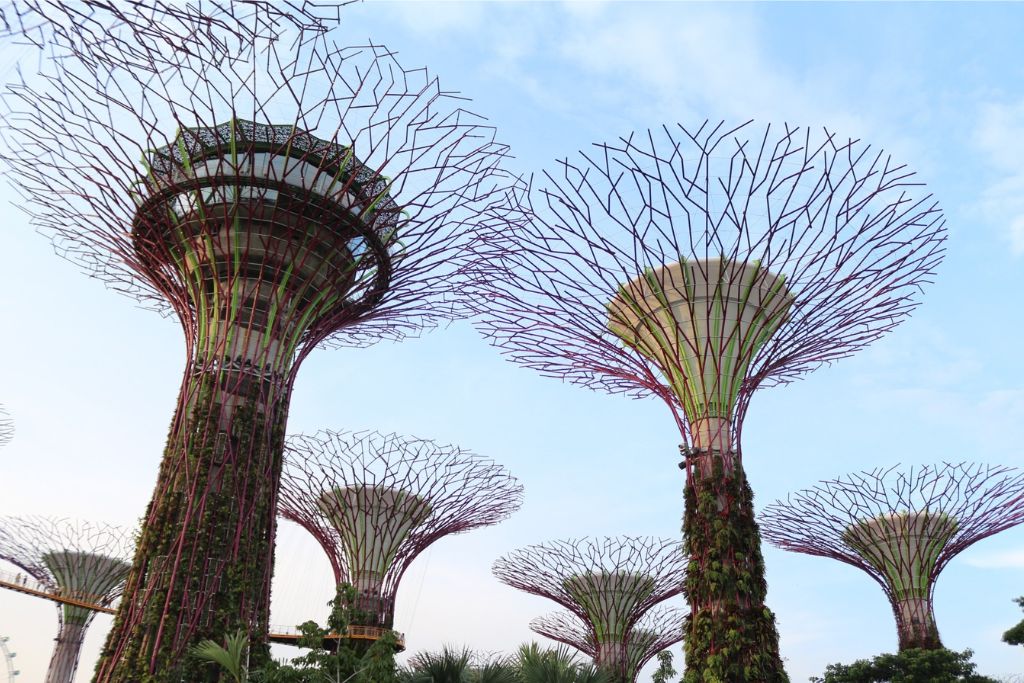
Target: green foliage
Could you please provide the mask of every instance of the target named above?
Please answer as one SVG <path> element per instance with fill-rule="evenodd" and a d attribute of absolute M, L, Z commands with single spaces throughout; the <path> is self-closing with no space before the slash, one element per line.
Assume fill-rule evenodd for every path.
<path fill-rule="evenodd" d="M 273 491 L 278 487 L 282 462 L 287 395 L 265 394 L 258 385 L 235 408 L 227 430 L 222 424 L 222 376 L 212 372 L 195 373 L 183 388 L 162 461 L 156 491 L 143 520 L 135 562 L 126 581 L 124 600 L 141 602 L 141 613 L 133 613 L 130 620 L 119 614 L 109 634 L 96 669 L 108 683 L 214 683 L 231 673 L 210 667 L 208 661 L 185 654 L 203 640 L 218 640 L 241 629 L 250 634 L 266 633 L 269 617 L 269 584 L 272 568 Z M 268 644 L 254 635 L 247 646 L 250 669 L 258 669 L 270 661 Z M 205 624 L 194 631 L 178 625 L 197 622 Z M 198 620 L 196 608 L 209 612 Z M 120 652 L 116 662 L 109 661 L 116 650 Z"/>
<path fill-rule="evenodd" d="M 767 589 L 759 531 L 754 518 L 753 495 L 740 465 L 733 472 L 725 473 L 722 453 L 713 452 L 700 455 L 702 465 L 710 464 L 711 473 L 703 477 L 695 466 L 685 492 L 684 538 L 689 564 L 684 590 L 692 610 L 686 621 L 684 683 L 789 683 L 778 650 L 779 639 L 773 613 L 764 605 Z"/>
<path fill-rule="evenodd" d="M 328 604 L 331 608 L 327 629 L 320 627 L 316 622 L 308 621 L 299 626 L 300 637 L 297 645 L 309 651 L 285 664 L 270 660 L 248 672 L 248 679 L 244 667 L 235 666 L 241 659 L 230 647 L 222 648 L 211 641 L 193 649 L 194 654 L 201 659 L 219 664 L 236 682 L 265 683 L 399 683 L 398 670 L 394 660 L 396 637 L 394 633 L 388 632 L 366 649 L 342 637 L 333 652 L 327 649 L 325 637 L 333 633 L 346 634 L 356 612 L 353 605 L 357 593 L 350 585 L 339 586 L 336 596 Z M 245 634 L 239 634 L 240 649 L 244 652 Z"/>
<path fill-rule="evenodd" d="M 677 673 L 673 665 L 673 653 L 669 650 L 663 650 L 657 654 L 658 666 L 652 677 L 652 683 L 668 683 Z"/>
<path fill-rule="evenodd" d="M 812 683 L 999 683 L 995 679 L 977 674 L 975 664 L 970 661 L 973 652 L 969 649 L 962 652 L 956 652 L 945 649 L 908 649 L 895 654 L 882 654 L 870 660 L 858 660 L 849 665 L 835 664 L 827 666 L 823 678 L 811 677 Z"/>
<path fill-rule="evenodd" d="M 520 646 L 516 657 L 522 683 L 613 683 L 613 678 L 608 672 L 598 669 L 591 664 L 579 662 L 574 654 L 567 646 L 561 645 L 556 648 L 541 649 L 536 643 Z"/>
<path fill-rule="evenodd" d="M 470 679 L 470 671 L 473 654 L 467 647 L 458 650 L 451 646 L 445 645 L 440 652 L 424 652 L 417 655 L 414 660 L 412 670 L 408 676 L 407 683 L 468 683 Z"/>
<path fill-rule="evenodd" d="M 248 643 L 247 633 L 239 629 L 233 636 L 228 636 L 225 640 L 225 645 L 221 646 L 212 640 L 204 640 L 192 648 L 192 653 L 195 657 L 221 666 L 231 677 L 237 683 L 241 683 L 246 680 L 247 674 L 244 659 Z"/>
<path fill-rule="evenodd" d="M 1024 644 L 1024 620 L 1012 627 L 1003 634 L 1002 639 L 1005 642 L 1012 645 L 1020 645 Z M 1014 601 L 1024 610 L 1024 597 L 1017 597 Z"/>
<path fill-rule="evenodd" d="M 580 662 L 568 647 L 541 648 L 535 643 L 522 645 L 515 656 L 504 658 L 483 658 L 466 648 L 445 647 L 439 652 L 427 652 L 419 654 L 411 660 L 411 668 L 404 672 L 401 683 L 614 683 L 612 677 L 606 672 L 596 669 L 592 664 Z"/>

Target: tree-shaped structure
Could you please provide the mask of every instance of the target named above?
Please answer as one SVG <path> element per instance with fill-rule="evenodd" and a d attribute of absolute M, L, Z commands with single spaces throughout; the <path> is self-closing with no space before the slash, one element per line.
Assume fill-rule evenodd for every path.
<path fill-rule="evenodd" d="M 685 611 L 664 605 L 658 605 L 652 609 L 625 634 L 621 648 L 626 653 L 621 668 L 614 673 L 627 683 L 636 683 L 641 670 L 655 655 L 683 639 Z M 534 632 L 573 647 L 597 661 L 601 653 L 594 625 L 567 611 L 559 611 L 535 619 L 530 622 L 530 627 Z"/>
<path fill-rule="evenodd" d="M 78 666 L 81 648 L 87 629 L 97 612 L 81 605 L 98 605 L 106 607 L 121 594 L 128 571 L 134 540 L 132 533 L 118 527 L 102 524 L 41 517 L 0 517 L 0 559 L 15 565 L 41 584 L 62 603 L 57 606 L 60 624 L 45 683 L 71 683 Z"/>
<path fill-rule="evenodd" d="M 749 401 L 756 388 L 791 381 L 808 371 L 855 352 L 898 324 L 916 306 L 912 300 L 940 260 L 945 232 L 938 206 L 914 181 L 911 172 L 880 150 L 822 129 L 705 123 L 696 127 L 666 126 L 598 145 L 563 161 L 532 183 L 528 210 L 504 230 L 518 248 L 506 257 L 507 277 L 488 280 L 482 298 L 482 331 L 516 363 L 583 386 L 638 396 L 656 395 L 667 403 L 682 435 L 687 479 L 684 532 L 689 557 L 686 680 L 784 681 L 773 614 L 764 605 L 766 586 L 751 491 L 742 468 L 741 431 Z"/>
<path fill-rule="evenodd" d="M 228 0 L 204 0 L 200 13 L 194 8 L 172 0 L 136 0 L 130 3 L 98 2 L 94 0 L 0 0 L 0 45 L 10 42 L 33 45 L 40 49 L 55 46 L 58 56 L 72 46 L 101 59 L 109 44 L 120 39 L 125 31 L 143 36 L 158 43 L 186 50 L 203 49 L 213 43 L 228 47 L 222 34 L 229 33 L 248 40 L 271 37 L 288 28 L 327 29 L 340 20 L 340 8 L 353 0 L 320 3 L 294 2 L 287 0 L 245 0 L 239 3 Z M 149 46 L 140 43 L 136 48 L 147 52 Z"/>
<path fill-rule="evenodd" d="M 10 442 L 14 434 L 14 425 L 9 414 L 1 404 L 0 407 L 0 447 Z"/>
<path fill-rule="evenodd" d="M 976 464 L 946 464 L 904 469 L 897 467 L 867 471 L 828 481 L 767 506 L 760 516 L 765 539 L 782 549 L 836 559 L 864 570 L 884 588 L 896 618 L 900 649 L 942 649 L 933 609 L 935 583 L 943 568 L 954 556 L 979 540 L 1024 522 L 1024 473 L 1014 468 Z"/>
<path fill-rule="evenodd" d="M 679 542 L 653 538 L 631 537 L 611 537 L 600 539 L 579 539 L 549 542 L 519 549 L 496 561 L 493 566 L 495 576 L 512 587 L 553 600 L 587 624 L 594 642 L 594 660 L 600 666 L 624 676 L 629 664 L 628 638 L 639 620 L 655 605 L 682 592 L 686 568 L 686 559 Z"/>
<path fill-rule="evenodd" d="M 264 658 L 277 494 L 290 393 L 301 362 L 318 345 L 362 345 L 384 338 L 398 339 L 461 313 L 457 302 L 469 279 L 482 275 L 469 246 L 479 237 L 478 224 L 503 192 L 494 192 L 505 147 L 424 69 L 405 70 L 384 47 L 341 48 L 318 30 L 246 41 L 227 33 L 231 48 L 196 41 L 191 50 L 160 50 L 132 32 L 107 46 L 102 59 L 63 60 L 60 76 L 8 93 L 11 173 L 39 230 L 52 236 L 59 252 L 110 285 L 178 318 L 185 333 L 186 367 L 161 469 L 123 601 L 98 671 L 98 682 L 203 680 L 213 675 L 208 668 L 193 671 L 185 652 L 197 641 L 245 629 L 253 639 L 252 662 Z"/>
<path fill-rule="evenodd" d="M 357 589 L 357 611 L 363 614 L 360 625 L 390 629 L 393 624 L 396 591 L 404 573 L 413 560 L 431 544 L 448 535 L 498 523 L 521 506 L 523 487 L 500 465 L 455 446 L 440 445 L 428 440 L 374 432 L 342 432 L 322 431 L 310 436 L 301 435 L 288 438 L 285 469 L 278 506 L 280 517 L 295 522 L 311 533 L 326 552 L 338 584 L 349 583 Z"/>

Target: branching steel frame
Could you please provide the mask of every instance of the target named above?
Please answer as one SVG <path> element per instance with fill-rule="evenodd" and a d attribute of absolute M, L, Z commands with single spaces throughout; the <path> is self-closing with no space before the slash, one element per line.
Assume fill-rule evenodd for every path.
<path fill-rule="evenodd" d="M 628 636 L 638 622 L 656 605 L 683 591 L 687 561 L 680 542 L 647 537 L 610 537 L 601 539 L 578 539 L 554 541 L 521 548 L 497 560 L 491 569 L 498 579 L 514 588 L 555 601 L 588 625 L 596 647 L 595 661 L 600 666 L 625 676 L 629 666 Z"/>
<path fill-rule="evenodd" d="M 280 516 L 299 525 L 311 533 L 327 554 L 337 583 L 352 585 L 358 589 L 357 606 L 368 626 L 392 627 L 396 593 L 405 570 L 422 551 L 442 537 L 501 522 L 521 506 L 524 487 L 500 465 L 455 446 L 440 445 L 428 440 L 375 432 L 320 431 L 316 434 L 288 437 L 278 510 Z"/>
<path fill-rule="evenodd" d="M 0 446 L 4 446 L 12 440 L 14 435 L 14 424 L 5 408 L 0 404 Z"/>
<path fill-rule="evenodd" d="M 682 640 L 685 617 L 685 611 L 674 607 L 659 605 L 650 610 L 625 636 L 622 646 L 626 653 L 624 665 L 617 673 L 626 683 L 636 683 L 641 670 L 655 655 Z M 568 611 L 560 611 L 536 618 L 530 622 L 530 627 L 534 632 L 575 648 L 597 661 L 600 653 L 593 624 Z"/>
<path fill-rule="evenodd" d="M 301 362 L 316 346 L 356 346 L 408 336 L 465 312 L 459 302 L 472 280 L 490 275 L 471 247 L 511 183 L 499 169 L 507 150 L 488 127 L 424 69 L 404 69 L 383 46 L 338 47 L 318 28 L 284 37 L 225 32 L 218 41 L 195 41 L 182 51 L 129 31 L 95 55 L 80 34 L 54 48 L 70 53 L 58 73 L 14 86 L 5 96 L 9 171 L 38 229 L 52 238 L 58 252 L 103 282 L 153 308 L 177 315 L 185 333 L 187 366 L 155 492 L 141 533 L 140 546 L 96 679 L 103 683 L 153 677 L 153 681 L 204 680 L 216 674 L 182 657 L 193 643 L 243 628 L 253 640 L 253 662 L 265 653 L 277 492 L 290 391 Z M 199 35 L 210 29 L 208 16 L 183 13 L 178 20 Z"/>
<path fill-rule="evenodd" d="M 106 524 L 31 516 L 19 517 L 0 517 L 0 559 L 16 566 L 49 590 L 68 599 L 108 606 L 121 595 L 134 548 L 134 536 L 130 531 Z M 59 628 L 45 683 L 67 683 L 74 678 L 86 632 L 97 612 L 72 604 L 58 605 Z"/>
<path fill-rule="evenodd" d="M 683 440 L 687 486 L 685 534 L 692 563 L 688 574 L 687 681 L 709 676 L 733 680 L 785 681 L 773 618 L 764 606 L 763 564 L 750 493 L 743 471 L 740 441 L 744 416 L 755 389 L 785 382 L 861 349 L 898 324 L 916 305 L 913 298 L 930 279 L 943 254 L 944 223 L 936 202 L 914 181 L 912 172 L 880 150 L 826 130 L 707 122 L 695 127 L 665 126 L 590 147 L 533 180 L 526 211 L 504 229 L 511 242 L 506 278 L 489 280 L 481 295 L 482 332 L 514 362 L 579 385 L 635 396 L 658 396 L 669 406 Z M 741 545 L 716 545 L 713 527 L 722 522 L 731 528 Z M 706 572 L 713 563 L 725 568 L 727 579 L 711 585 Z M 730 619 L 746 625 L 744 633 L 727 633 Z M 719 669 L 704 670 L 711 658 Z"/>
<path fill-rule="evenodd" d="M 759 516 L 765 539 L 781 549 L 840 560 L 866 572 L 883 587 L 896 619 L 900 648 L 942 648 L 933 610 L 935 584 L 941 571 L 952 558 L 978 541 L 1024 522 L 1024 472 L 1016 468 L 972 463 L 946 464 L 902 468 L 898 465 L 866 471 L 823 482 L 768 505 Z"/>

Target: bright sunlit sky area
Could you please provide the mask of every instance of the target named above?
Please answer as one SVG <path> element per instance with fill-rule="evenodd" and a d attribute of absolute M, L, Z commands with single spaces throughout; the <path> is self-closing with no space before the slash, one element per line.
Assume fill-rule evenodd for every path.
<path fill-rule="evenodd" d="M 515 173 L 537 172 L 591 144 L 666 123 L 712 120 L 823 126 L 882 148 L 917 171 L 946 211 L 948 255 L 912 317 L 869 349 L 790 385 L 756 393 L 743 430 L 744 463 L 759 507 L 822 479 L 881 466 L 962 460 L 1024 467 L 1024 367 L 1020 361 L 1020 276 L 1024 263 L 1024 4 L 780 4 L 368 2 L 343 8 L 335 39 L 346 44 L 384 43 L 407 67 L 427 65 L 445 87 L 473 99 L 466 107 L 490 119 L 512 151 Z M 523 509 L 499 525 L 440 540 L 413 563 L 398 593 L 396 628 L 406 634 L 409 654 L 451 643 L 487 652 L 511 651 L 534 636 L 527 622 L 558 607 L 500 584 L 489 572 L 494 559 L 522 545 L 580 536 L 645 535 L 679 538 L 684 474 L 677 468 L 679 435 L 663 403 L 601 394 L 540 376 L 504 361 L 465 321 L 411 340 L 359 349 L 317 350 L 303 363 L 294 392 L 288 427 L 293 434 L 326 428 L 394 431 L 467 447 L 508 467 L 526 487 Z M 0 237 L 0 398 L 16 424 L 14 440 L 0 450 L 0 514 L 38 514 L 134 524 L 150 499 L 184 364 L 182 332 L 176 322 L 140 308 L 56 256 L 48 240 L 32 231 L 11 190 L 3 188 L 4 221 Z M 832 560 L 782 552 L 765 545 L 769 605 L 777 615 L 783 655 L 793 682 L 820 674 L 826 665 L 897 650 L 895 621 L 881 589 L 866 573 Z M 1024 592 L 1024 527 L 981 541 L 951 561 L 937 582 L 936 614 L 943 641 L 950 649 L 972 648 L 981 673 L 998 676 L 1024 672 L 1024 648 L 1002 644 L 1000 634 L 1024 616 L 1012 600 Z M 329 562 L 307 533 L 286 522 L 279 527 L 271 622 L 287 625 L 325 617 L 332 591 Z M 0 635 L 8 635 L 23 682 L 42 681 L 57 629 L 54 604 L 0 589 Z M 90 629 L 76 682 L 87 681 L 112 617 L 100 615 Z M 0 70 L 27 54 L 19 47 L 0 48 Z M 293 656 L 295 651 L 275 646 L 276 656 Z"/>

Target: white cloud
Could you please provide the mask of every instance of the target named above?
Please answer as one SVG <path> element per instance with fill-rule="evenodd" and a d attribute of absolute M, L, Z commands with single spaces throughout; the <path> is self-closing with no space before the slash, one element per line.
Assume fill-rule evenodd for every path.
<path fill-rule="evenodd" d="M 1024 569 L 1024 549 L 1019 550 L 1003 551 L 979 555 L 975 555 L 964 559 L 964 563 L 977 568 L 988 569 Z"/>
<path fill-rule="evenodd" d="M 978 122 L 973 134 L 974 143 L 992 170 L 993 179 L 984 191 L 980 200 L 980 210 L 989 221 L 1000 226 L 1015 255 L 1024 254 L 1024 168 L 1019 163 L 1024 154 L 1024 99 L 1014 103 L 987 103 L 980 108 Z"/>

